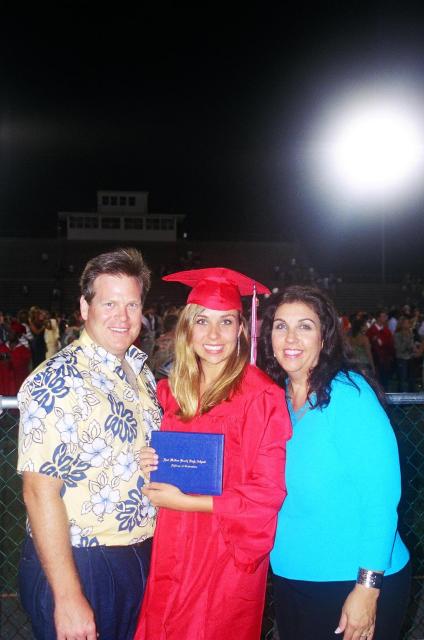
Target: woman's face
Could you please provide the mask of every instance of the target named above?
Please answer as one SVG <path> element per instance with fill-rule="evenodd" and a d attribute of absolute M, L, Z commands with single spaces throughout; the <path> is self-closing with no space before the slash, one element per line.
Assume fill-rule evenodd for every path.
<path fill-rule="evenodd" d="M 192 332 L 191 344 L 196 354 L 199 358 L 202 369 L 213 367 L 214 373 L 224 369 L 225 365 L 237 346 L 237 342 L 241 329 L 239 314 L 238 310 L 218 311 L 204 308 L 196 315 Z"/>
<path fill-rule="evenodd" d="M 369 327 L 368 325 L 368 321 L 364 320 L 362 324 L 361 323 L 360 332 L 361 334 L 365 335 Z"/>
<path fill-rule="evenodd" d="M 321 324 L 318 316 L 312 308 L 301 302 L 282 303 L 276 310 L 272 330 L 272 345 L 274 354 L 279 364 L 287 373 L 290 378 L 306 382 L 310 371 L 317 364 L 322 346 Z"/>

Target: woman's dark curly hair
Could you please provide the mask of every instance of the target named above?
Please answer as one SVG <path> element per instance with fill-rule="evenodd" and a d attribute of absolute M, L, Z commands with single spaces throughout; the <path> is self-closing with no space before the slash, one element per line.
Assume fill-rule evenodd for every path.
<path fill-rule="evenodd" d="M 337 373 L 343 372 L 355 387 L 358 387 L 349 375 L 349 371 L 354 371 L 365 377 L 376 393 L 380 401 L 384 404 L 384 396 L 376 383 L 362 372 L 352 358 L 351 349 L 343 335 L 337 311 L 333 303 L 327 295 L 319 289 L 309 286 L 293 285 L 271 297 L 262 321 L 258 353 L 258 366 L 262 369 L 280 386 L 284 387 L 287 375 L 274 356 L 272 345 L 272 327 L 277 308 L 284 303 L 303 303 L 313 310 L 319 318 L 322 337 L 322 347 L 317 364 L 309 373 L 309 400 L 313 408 L 320 407 L 326 407 L 330 401 L 331 383 Z M 310 397 L 312 393 L 316 393 L 316 402 L 312 404 Z"/>

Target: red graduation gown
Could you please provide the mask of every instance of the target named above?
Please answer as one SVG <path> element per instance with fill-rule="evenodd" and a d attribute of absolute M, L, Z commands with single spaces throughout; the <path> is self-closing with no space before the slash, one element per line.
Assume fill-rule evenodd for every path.
<path fill-rule="evenodd" d="M 220 404 L 205 414 L 184 422 L 176 416 L 178 406 L 170 391 L 167 380 L 161 381 L 158 386 L 159 400 L 165 412 L 161 430 L 220 433 L 225 434 L 223 494 L 213 498 L 213 513 L 195 513 L 160 509 L 154 540 L 149 578 L 135 640 L 226 640 L 230 637 L 239 640 L 257 640 L 260 636 L 270 549 L 273 545 L 277 515 L 285 495 L 284 471 L 285 443 L 292 433 L 283 391 L 258 369 L 248 365 L 241 387 L 231 400 Z"/>

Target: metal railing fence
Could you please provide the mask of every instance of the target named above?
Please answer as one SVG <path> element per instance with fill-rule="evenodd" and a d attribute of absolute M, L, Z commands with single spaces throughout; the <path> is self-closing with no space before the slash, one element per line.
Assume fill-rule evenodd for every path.
<path fill-rule="evenodd" d="M 21 607 L 17 593 L 17 574 L 20 552 L 20 547 L 25 534 L 25 509 L 22 501 L 21 480 L 16 471 L 19 412 L 16 398 L 0 396 L 0 638 L 6 640 L 30 640 L 32 637 L 30 625 Z"/>
<path fill-rule="evenodd" d="M 424 636 L 424 394 L 388 394 L 389 411 L 398 441 L 402 470 L 403 491 L 399 512 L 399 524 L 402 536 L 411 553 L 413 576 L 411 596 L 402 640 L 422 640 Z M 21 481 L 16 472 L 18 428 L 19 416 L 16 398 L 0 397 L 0 620 L 0 637 L 4 640 L 32 640 L 30 625 L 20 605 L 17 589 L 17 573 L 21 544 L 25 534 L 25 512 L 21 495 Z M 272 592 L 268 589 L 263 625 L 262 639 L 267 640 L 277 637 L 273 625 Z"/>

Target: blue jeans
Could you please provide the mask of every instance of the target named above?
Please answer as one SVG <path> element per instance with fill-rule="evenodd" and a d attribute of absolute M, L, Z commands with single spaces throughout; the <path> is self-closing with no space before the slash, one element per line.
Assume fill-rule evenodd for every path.
<path fill-rule="evenodd" d="M 108 546 L 73 548 L 73 555 L 84 593 L 94 612 L 99 640 L 132 640 L 133 638 L 147 579 L 150 561 L 151 539 L 138 545 L 118 547 Z M 22 604 L 30 618 L 36 640 L 57 640 L 53 617 L 54 607 L 52 592 L 40 563 L 31 538 L 27 537 L 24 544 L 19 569 L 19 586 Z"/>

